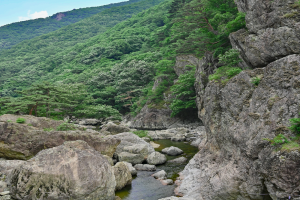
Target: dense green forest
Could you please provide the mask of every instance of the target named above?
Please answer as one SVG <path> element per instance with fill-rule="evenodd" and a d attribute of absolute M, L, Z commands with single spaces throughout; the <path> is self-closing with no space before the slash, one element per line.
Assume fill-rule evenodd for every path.
<path fill-rule="evenodd" d="M 230 60 L 231 47 L 228 37 L 230 33 L 245 26 L 244 13 L 238 13 L 234 0 L 146 0 L 126 6 L 106 10 L 94 16 L 48 34 L 23 42 L 9 50 L 0 52 L 0 76 L 2 103 L 2 112 L 6 112 L 12 100 L 3 97 L 19 97 L 14 99 L 24 98 L 24 92 L 32 83 L 43 85 L 45 81 L 52 83 L 70 85 L 75 83 L 84 85 L 86 93 L 85 108 L 75 108 L 73 112 L 92 113 L 95 106 L 103 105 L 111 106 L 109 110 L 116 109 L 123 114 L 130 112 L 135 116 L 145 104 L 159 108 L 169 104 L 173 111 L 172 117 L 186 109 L 195 108 L 194 75 L 195 69 L 192 65 L 189 73 L 177 77 L 173 69 L 176 55 L 183 54 L 195 54 L 200 57 L 208 53 L 220 58 L 225 66 Z M 80 25 L 96 16 L 100 19 L 105 19 L 106 25 L 99 20 L 97 26 L 104 32 L 93 37 L 85 37 L 90 32 L 83 28 L 73 29 L 74 25 Z M 167 103 L 162 98 L 164 92 L 171 92 L 176 94 L 176 98 Z M 152 91 L 153 83 L 157 79 L 162 79 L 156 90 Z M 229 65 L 225 70 L 240 71 Z M 33 106 L 22 106 L 29 111 Z M 152 7 L 142 12 L 137 11 L 148 7 Z M 45 111 L 47 104 L 41 104 Z M 19 103 L 14 103 L 14 107 L 18 108 Z M 14 109 L 9 112 L 23 111 Z M 118 24 L 117 20 L 125 20 Z M 179 80 L 173 85 L 175 79 Z M 42 111 L 43 115 L 48 112 Z"/>
<path fill-rule="evenodd" d="M 74 9 L 70 11 L 58 13 L 44 19 L 42 18 L 38 19 L 19 22 L 10 24 L 0 27 L 0 50 L 4 49 L 8 49 L 17 44 L 25 40 L 31 39 L 38 36 L 49 33 L 58 29 L 77 22 L 83 19 L 90 17 L 107 9 L 131 4 L 136 2 L 143 1 L 141 0 L 131 0 L 129 1 L 112 4 L 96 7 L 85 8 L 79 9 Z M 58 14 L 63 14 L 63 17 L 57 18 Z M 94 20 L 98 20 L 95 17 Z"/>

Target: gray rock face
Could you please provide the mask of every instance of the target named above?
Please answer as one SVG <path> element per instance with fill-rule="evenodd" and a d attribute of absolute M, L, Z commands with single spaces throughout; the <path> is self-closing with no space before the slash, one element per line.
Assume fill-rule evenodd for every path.
<path fill-rule="evenodd" d="M 126 152 L 120 152 L 122 153 L 118 154 L 119 161 L 121 162 L 123 161 L 128 162 L 132 164 L 139 164 L 143 162 L 144 161 L 144 157 L 140 154 L 134 154 Z"/>
<path fill-rule="evenodd" d="M 164 164 L 167 160 L 166 156 L 158 152 L 154 152 L 152 153 L 148 156 L 147 161 L 149 164 L 154 165 Z"/>
<path fill-rule="evenodd" d="M 125 132 L 127 133 L 122 133 L 112 136 L 113 137 L 119 140 L 121 140 L 121 143 L 117 146 L 116 151 L 115 153 L 118 155 L 122 153 L 123 152 L 131 153 L 132 154 L 136 154 L 143 158 L 143 160 L 147 158 L 149 154 L 150 154 L 155 151 L 153 147 L 148 143 L 146 142 L 141 138 L 134 134 L 130 132 Z M 121 161 L 125 161 L 127 160 L 123 160 Z M 138 163 L 134 163 L 132 164 L 136 164 Z"/>
<path fill-rule="evenodd" d="M 106 126 L 105 124 L 101 130 L 102 131 L 107 131 L 114 135 L 119 133 L 128 132 L 131 130 L 128 127 L 121 125 L 114 124 L 113 122 L 110 122 L 106 124 Z"/>
<path fill-rule="evenodd" d="M 126 164 L 128 168 L 131 173 L 132 176 L 136 176 L 137 174 L 137 170 L 131 165 L 133 164 L 126 162 L 122 162 Z"/>
<path fill-rule="evenodd" d="M 297 0 L 275 0 L 271 1 L 257 0 L 243 0 L 241 1 L 236 1 L 240 12 L 246 12 L 246 21 L 248 31 L 242 30 L 232 34 L 230 37 L 233 47 L 240 50 L 242 58 L 244 59 L 245 63 L 248 67 L 263 67 L 272 62 L 285 56 L 300 53 L 299 41 L 300 39 L 299 31 L 300 29 L 299 6 L 297 6 Z"/>
<path fill-rule="evenodd" d="M 156 171 L 156 169 L 155 165 L 143 164 L 137 164 L 133 167 L 137 170 L 140 171 Z"/>
<path fill-rule="evenodd" d="M 163 170 L 160 171 L 152 175 L 150 175 L 157 179 L 165 180 L 167 177 L 167 173 Z"/>
<path fill-rule="evenodd" d="M 167 148 L 166 148 L 162 150 L 162 152 L 168 155 L 174 156 L 179 155 L 183 153 L 183 151 L 177 147 L 172 146 Z"/>
<path fill-rule="evenodd" d="M 300 181 L 300 161 L 299 148 L 291 148 L 287 151 L 279 151 L 280 147 L 271 146 L 264 138 L 273 139 L 276 135 L 281 134 L 292 138 L 294 134 L 286 127 L 290 126 L 289 119 L 299 117 L 300 107 L 300 55 L 290 55 L 271 63 L 262 69 L 246 70 L 233 78 L 225 85 L 214 82 L 210 82 L 205 85 L 201 76 L 201 67 L 198 68 L 197 75 L 197 99 L 198 113 L 206 128 L 206 135 L 202 140 L 199 146 L 200 150 L 188 164 L 182 173 L 182 179 L 178 181 L 179 186 L 176 190 L 177 194 L 196 199 L 211 200 L 215 199 L 224 200 L 233 199 L 244 200 L 263 199 L 257 194 L 268 193 L 272 199 L 286 199 L 291 195 L 296 195 L 300 190 L 300 185 L 295 183 Z M 255 77 L 261 77 L 258 87 L 250 82 Z"/>
<path fill-rule="evenodd" d="M 114 193 L 116 184 L 113 169 L 104 157 L 97 151 L 92 148 L 84 141 L 74 141 L 70 142 L 65 142 L 63 145 L 39 152 L 34 158 L 28 160 L 26 164 L 21 165 L 12 171 L 11 180 L 11 185 L 10 190 L 14 199 L 51 199 L 55 200 L 62 199 L 76 199 L 80 200 L 85 199 L 94 199 L 113 200 L 115 196 Z"/>
<path fill-rule="evenodd" d="M 187 162 L 187 158 L 183 157 L 181 157 L 171 160 L 167 161 L 170 163 L 183 163 Z"/>
<path fill-rule="evenodd" d="M 88 126 L 96 126 L 101 124 L 102 120 L 94 119 L 80 119 L 78 122 L 78 124 Z"/>
<path fill-rule="evenodd" d="M 118 162 L 113 168 L 116 182 L 116 190 L 120 190 L 121 189 L 127 185 L 131 184 L 132 180 L 132 176 L 130 171 L 126 163 L 122 162 Z"/>

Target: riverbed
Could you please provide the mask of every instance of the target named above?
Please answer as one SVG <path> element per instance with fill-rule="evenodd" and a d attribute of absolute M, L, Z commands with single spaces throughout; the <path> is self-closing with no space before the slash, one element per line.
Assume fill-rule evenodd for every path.
<path fill-rule="evenodd" d="M 153 141 L 161 146 L 155 149 L 155 150 L 159 152 L 163 149 L 167 147 L 174 146 L 179 148 L 183 150 L 184 154 L 177 156 L 170 156 L 166 155 L 168 161 L 182 156 L 187 158 L 189 160 L 186 162 L 181 164 L 175 163 L 164 163 L 166 164 L 156 166 L 157 169 L 156 172 L 138 171 L 137 177 L 133 177 L 132 185 L 126 187 L 121 190 L 116 192 L 116 196 L 120 196 L 122 200 L 158 200 L 156 199 L 172 196 L 174 195 L 174 190 L 176 185 L 168 185 L 166 186 L 162 185 L 160 181 L 152 177 L 151 175 L 161 170 L 165 170 L 168 174 L 168 178 L 175 181 L 178 176 L 178 173 L 182 171 L 189 161 L 198 151 L 197 147 L 192 146 L 188 143 L 184 142 L 177 142 L 169 140 L 157 140 Z"/>

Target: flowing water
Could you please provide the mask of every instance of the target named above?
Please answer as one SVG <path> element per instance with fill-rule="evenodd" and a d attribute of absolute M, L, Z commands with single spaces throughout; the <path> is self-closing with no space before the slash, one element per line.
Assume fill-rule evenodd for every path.
<path fill-rule="evenodd" d="M 173 179 L 174 182 L 178 176 L 178 173 L 182 171 L 187 163 L 187 162 L 182 164 L 174 163 L 164 163 L 166 164 L 156 166 L 157 168 L 156 172 L 138 171 L 137 175 L 133 180 L 131 185 L 126 187 L 121 190 L 116 192 L 116 196 L 120 196 L 122 200 L 155 200 L 166 197 L 173 196 L 174 194 L 175 185 L 168 185 L 166 186 L 162 185 L 160 181 L 155 179 L 151 175 L 161 170 L 166 170 L 169 179 Z M 189 161 L 198 151 L 197 148 L 187 143 L 183 142 L 176 142 L 169 140 L 158 140 L 154 142 L 161 145 L 159 146 L 161 147 L 154 149 L 159 152 L 163 149 L 167 147 L 174 146 L 179 148 L 183 150 L 184 154 L 177 156 L 170 156 L 166 155 L 168 161 L 182 156 L 188 158 Z"/>

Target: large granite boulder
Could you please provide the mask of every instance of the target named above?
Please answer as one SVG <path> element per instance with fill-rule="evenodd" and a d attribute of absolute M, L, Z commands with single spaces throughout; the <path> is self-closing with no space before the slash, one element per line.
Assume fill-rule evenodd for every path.
<path fill-rule="evenodd" d="M 297 196 L 300 191 L 299 180 L 300 182 L 300 160 L 299 147 L 286 146 L 285 151 L 281 145 L 273 146 L 264 138 L 272 139 L 280 133 L 291 139 L 294 135 L 288 128 L 290 124 L 289 119 L 299 117 L 300 107 L 300 55 L 291 55 L 275 61 L 260 69 L 246 70 L 233 78 L 226 84 L 211 81 L 205 84 L 201 71 L 204 67 L 199 66 L 196 74 L 197 78 L 196 85 L 198 113 L 206 128 L 206 134 L 199 146 L 200 150 L 183 170 L 180 185 L 176 190 L 176 194 L 197 199 L 217 199 L 221 200 L 236 199 L 241 200 L 264 199 L 258 194 L 266 194 L 263 198 L 274 199 L 286 199 L 290 196 Z M 259 84 L 255 85 L 251 81 L 256 77 L 261 78 Z"/>
<path fill-rule="evenodd" d="M 106 131 L 110 132 L 110 134 L 114 135 L 119 133 L 128 132 L 131 130 L 128 127 L 121 125 L 114 124 L 113 122 L 110 122 L 106 124 L 102 127 L 101 131 Z"/>
<path fill-rule="evenodd" d="M 146 142 L 141 138 L 134 134 L 130 132 L 125 132 L 127 133 L 121 133 L 113 136 L 111 137 L 115 138 L 122 141 L 121 142 L 117 147 L 115 154 L 119 157 L 122 152 L 127 152 L 127 153 L 139 155 L 139 157 L 143 157 L 143 160 L 147 158 L 149 154 L 150 154 L 155 151 L 153 147 L 148 143 Z M 125 161 L 127 160 L 123 160 L 121 161 Z"/>
<path fill-rule="evenodd" d="M 121 189 L 127 185 L 131 184 L 132 180 L 132 176 L 130 171 L 126 163 L 122 162 L 118 162 L 113 168 L 116 182 L 116 190 L 120 190 Z"/>
<path fill-rule="evenodd" d="M 32 126 L 10 122 L 0 122 L 0 157 L 10 159 L 16 159 L 25 160 L 29 159 L 35 155 L 40 151 L 44 149 L 55 147 L 61 145 L 66 141 L 84 140 L 93 148 L 101 153 L 112 157 L 117 147 L 120 143 L 119 139 L 108 136 L 105 137 L 99 134 L 99 132 L 93 131 L 82 131 L 78 130 L 72 131 L 45 131 Z"/>
<path fill-rule="evenodd" d="M 137 164 L 143 163 L 142 162 L 146 159 L 140 154 L 134 154 L 126 152 L 122 152 L 118 154 L 118 158 L 120 162 L 128 162 L 134 165 Z"/>
<path fill-rule="evenodd" d="M 154 152 L 150 154 L 147 159 L 147 162 L 152 165 L 157 165 L 164 164 L 167 160 L 166 156 L 158 152 Z"/>
<path fill-rule="evenodd" d="M 115 196 L 114 194 L 116 183 L 113 169 L 105 158 L 97 151 L 92 148 L 85 141 L 68 141 L 62 145 L 49 149 L 44 150 L 40 152 L 33 158 L 29 160 L 12 171 L 10 190 L 14 199 L 49 199 L 53 200 L 66 199 L 82 200 L 83 199 L 91 200 L 95 199 L 108 200 L 114 200 Z"/>

